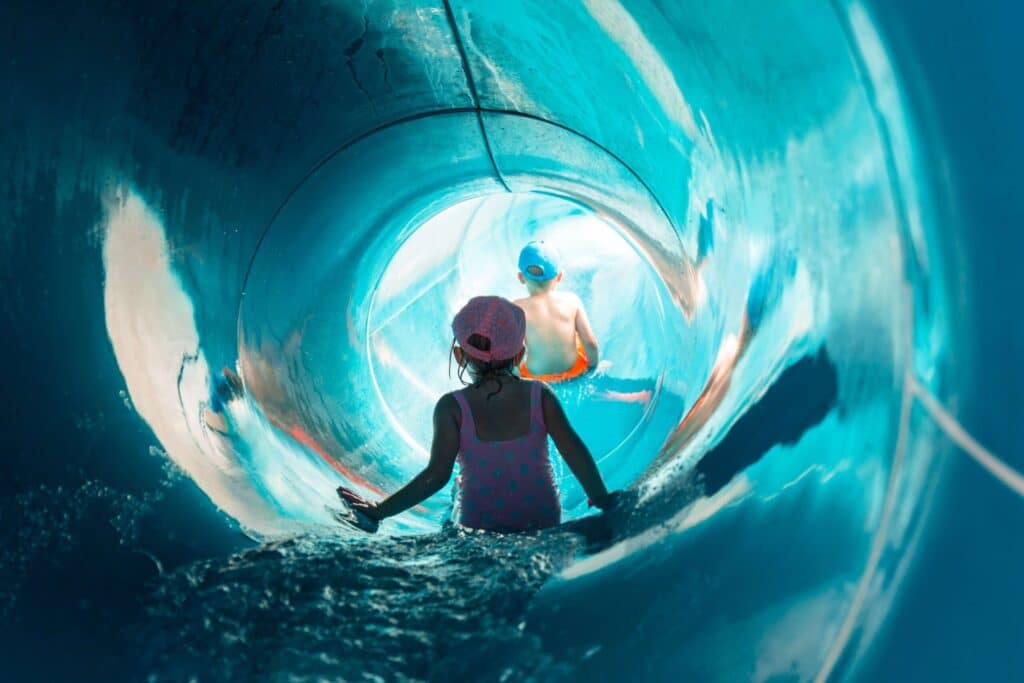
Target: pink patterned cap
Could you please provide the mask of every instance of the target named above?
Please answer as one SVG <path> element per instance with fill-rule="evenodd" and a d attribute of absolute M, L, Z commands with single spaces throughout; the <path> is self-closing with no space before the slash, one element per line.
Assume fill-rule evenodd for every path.
<path fill-rule="evenodd" d="M 511 360 L 525 348 L 526 320 L 524 311 L 509 300 L 496 296 L 479 296 L 471 299 L 455 316 L 452 327 L 456 339 L 465 353 L 477 360 L 485 362 Z M 472 346 L 468 340 L 474 334 L 484 337 L 490 341 L 489 351 Z"/>

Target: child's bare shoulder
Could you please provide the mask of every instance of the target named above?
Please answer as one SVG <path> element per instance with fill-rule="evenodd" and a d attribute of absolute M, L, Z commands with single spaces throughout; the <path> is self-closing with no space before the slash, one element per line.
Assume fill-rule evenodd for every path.
<path fill-rule="evenodd" d="M 572 292 L 566 291 L 560 291 L 555 293 L 560 303 L 567 307 L 571 307 L 574 311 L 582 307 L 583 305 L 579 296 Z"/>
<path fill-rule="evenodd" d="M 441 415 L 446 413 L 451 414 L 461 414 L 461 410 L 456 397 L 455 392 L 449 392 L 439 398 L 435 405 L 435 415 Z"/>

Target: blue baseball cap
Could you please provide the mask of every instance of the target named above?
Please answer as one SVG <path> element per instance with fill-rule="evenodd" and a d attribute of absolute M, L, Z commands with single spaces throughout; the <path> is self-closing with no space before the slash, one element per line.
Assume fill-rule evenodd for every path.
<path fill-rule="evenodd" d="M 525 278 L 534 281 L 541 282 L 549 280 L 557 276 L 561 272 L 560 263 L 561 259 L 558 250 L 550 243 L 542 241 L 532 241 L 521 250 L 518 262 L 519 269 Z"/>

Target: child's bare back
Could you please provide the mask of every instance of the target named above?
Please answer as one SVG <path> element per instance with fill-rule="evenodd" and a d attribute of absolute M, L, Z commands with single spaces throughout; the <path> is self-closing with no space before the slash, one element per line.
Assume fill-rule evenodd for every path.
<path fill-rule="evenodd" d="M 519 261 L 520 270 L 519 278 L 527 287 L 530 296 L 514 301 L 526 312 L 527 328 L 527 353 L 526 364 L 530 376 L 543 378 L 570 373 L 574 376 L 597 366 L 599 359 L 598 345 L 582 302 L 574 293 L 556 291 L 556 286 L 562 278 L 557 251 L 545 242 L 531 242 L 522 251 Z"/>
<path fill-rule="evenodd" d="M 527 343 L 528 353 L 527 362 L 531 373 L 541 375 L 561 373 L 572 367 L 577 360 L 578 354 L 577 334 L 586 352 L 589 367 L 595 367 L 597 360 L 597 344 L 581 301 L 574 293 L 550 291 L 514 301 L 526 312 L 527 324 Z"/>

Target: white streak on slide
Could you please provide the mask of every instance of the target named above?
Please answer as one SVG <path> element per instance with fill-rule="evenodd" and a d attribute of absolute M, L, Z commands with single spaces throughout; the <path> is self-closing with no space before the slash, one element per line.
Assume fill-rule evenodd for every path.
<path fill-rule="evenodd" d="M 1018 472 L 974 439 L 931 393 L 917 381 L 913 380 L 912 388 L 916 396 L 940 428 L 967 454 L 997 479 L 1020 496 L 1024 497 L 1024 475 Z"/>
<path fill-rule="evenodd" d="M 658 50 L 648 39 L 643 30 L 619 0 L 584 0 L 585 6 L 594 19 L 630 60 L 666 115 L 692 140 L 700 139 L 700 131 L 696 124 L 691 108 L 685 99 L 673 73 Z"/>
<path fill-rule="evenodd" d="M 271 534 L 275 516 L 236 467 L 231 466 L 206 440 L 200 420 L 200 405 L 208 397 L 210 371 L 201 350 L 191 301 L 172 268 L 164 228 L 159 218 L 133 190 L 123 188 L 112 194 L 107 203 L 103 235 L 104 293 L 106 325 L 118 365 L 124 377 L 132 404 L 154 433 L 171 459 L 195 481 L 213 503 L 249 530 Z M 182 373 L 183 358 L 195 357 L 185 365 Z"/>

